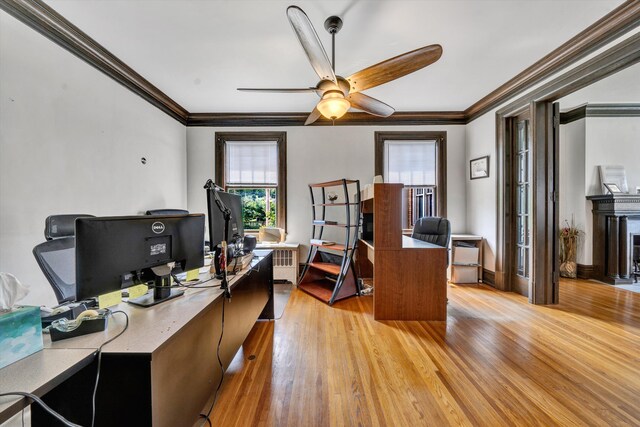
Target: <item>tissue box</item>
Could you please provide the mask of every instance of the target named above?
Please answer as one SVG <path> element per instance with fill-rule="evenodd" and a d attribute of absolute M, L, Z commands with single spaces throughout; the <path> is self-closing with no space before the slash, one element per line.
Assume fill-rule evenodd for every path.
<path fill-rule="evenodd" d="M 32 306 L 24 306 L 15 308 L 8 312 L 0 314 L 0 369 L 23 358 L 43 349 L 43 342 L 40 312 L 40 308 Z"/>

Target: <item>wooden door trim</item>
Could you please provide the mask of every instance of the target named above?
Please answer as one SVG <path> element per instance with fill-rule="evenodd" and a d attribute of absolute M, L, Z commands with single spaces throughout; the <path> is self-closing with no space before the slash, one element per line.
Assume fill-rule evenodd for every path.
<path fill-rule="evenodd" d="M 589 103 L 561 113 L 560 116 L 560 124 L 567 124 L 588 117 L 614 117 L 618 118 L 623 117 L 640 117 L 640 103 L 609 103 L 605 104 Z"/>
<path fill-rule="evenodd" d="M 555 180 L 557 176 L 554 166 L 553 135 L 554 130 L 553 119 L 553 110 L 551 102 L 535 102 L 531 104 L 532 116 L 533 177 L 532 200 L 533 226 L 532 233 L 532 252 L 533 256 L 531 286 L 530 290 L 529 301 L 534 304 L 553 304 L 558 302 L 555 297 L 556 290 L 553 284 L 553 275 L 555 271 L 555 245 L 557 224 L 553 223 L 555 218 L 553 213 L 556 195 L 556 189 Z"/>

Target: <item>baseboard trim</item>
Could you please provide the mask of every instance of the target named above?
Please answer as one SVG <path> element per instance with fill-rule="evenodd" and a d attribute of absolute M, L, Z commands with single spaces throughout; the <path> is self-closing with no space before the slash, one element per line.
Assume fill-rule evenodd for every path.
<path fill-rule="evenodd" d="M 593 279 L 594 277 L 594 269 L 593 265 L 589 265 L 577 264 L 577 277 L 581 279 Z"/>
<path fill-rule="evenodd" d="M 487 284 L 491 286 L 495 287 L 495 272 L 483 268 L 483 283 Z"/>

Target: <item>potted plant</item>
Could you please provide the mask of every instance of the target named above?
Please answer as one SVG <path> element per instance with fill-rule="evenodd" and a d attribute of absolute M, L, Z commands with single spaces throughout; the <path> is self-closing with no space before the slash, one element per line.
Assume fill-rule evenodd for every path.
<path fill-rule="evenodd" d="M 581 231 L 575 227 L 574 220 L 573 217 L 570 226 L 567 220 L 565 220 L 565 226 L 560 229 L 560 277 L 575 278 L 577 277 L 577 265 L 576 261 L 577 251 L 578 237 Z"/>

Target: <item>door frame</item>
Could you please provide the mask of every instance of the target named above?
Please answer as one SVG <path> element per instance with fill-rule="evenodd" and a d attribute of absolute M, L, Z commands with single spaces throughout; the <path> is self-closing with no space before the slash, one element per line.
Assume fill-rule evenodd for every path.
<path fill-rule="evenodd" d="M 511 154 L 508 148 L 513 132 L 509 125 L 510 118 L 528 109 L 531 113 L 532 143 L 532 214 L 533 218 L 532 241 L 533 264 L 529 301 L 534 304 L 554 304 L 559 302 L 559 290 L 557 284 L 557 254 L 558 225 L 556 219 L 558 191 L 557 145 L 554 141 L 558 124 L 554 124 L 553 102 L 567 95 L 630 66 L 640 62 L 640 33 L 636 33 L 618 44 L 544 84 L 498 110 L 496 114 L 496 213 L 496 253 L 495 280 L 496 288 L 505 291 L 512 291 L 510 276 L 513 267 L 510 259 L 512 235 L 509 229 L 510 183 L 506 178 L 512 170 Z"/>

